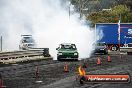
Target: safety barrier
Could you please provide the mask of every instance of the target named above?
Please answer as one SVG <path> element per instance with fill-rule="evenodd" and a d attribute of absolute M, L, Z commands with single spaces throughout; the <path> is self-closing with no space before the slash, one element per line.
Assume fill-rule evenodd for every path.
<path fill-rule="evenodd" d="M 26 61 L 40 59 L 46 59 L 51 58 L 49 52 L 49 48 L 32 48 L 32 49 L 20 51 L 5 52 L 0 52 L 0 62 L 5 63 L 13 63 Z"/>

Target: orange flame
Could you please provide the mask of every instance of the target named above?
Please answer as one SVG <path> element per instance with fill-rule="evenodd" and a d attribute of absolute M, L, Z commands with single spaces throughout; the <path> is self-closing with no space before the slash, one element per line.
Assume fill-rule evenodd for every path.
<path fill-rule="evenodd" d="M 80 76 L 85 76 L 86 74 L 85 70 L 80 66 L 78 69 Z"/>

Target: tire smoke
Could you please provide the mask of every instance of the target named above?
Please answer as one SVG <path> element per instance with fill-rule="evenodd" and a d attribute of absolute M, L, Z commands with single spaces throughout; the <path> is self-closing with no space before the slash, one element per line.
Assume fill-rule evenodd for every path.
<path fill-rule="evenodd" d="M 70 2 L 60 2 L 64 0 L 11 0 L 13 1 L 7 0 L 0 0 L 1 5 L 0 6 L 0 35 L 2 35 L 4 39 L 4 50 L 18 50 L 18 48 L 22 33 L 23 34 L 32 34 L 37 44 L 37 47 L 42 47 L 49 48 L 50 50 L 51 55 L 55 58 L 56 58 L 56 53 L 57 53 L 56 49 L 59 45 L 61 43 L 75 43 L 77 46 L 79 53 L 80 58 L 82 58 L 89 57 L 92 50 L 92 45 L 94 41 L 94 31 L 91 31 L 89 27 L 85 24 L 84 19 L 83 21 L 79 19 L 79 15 L 76 13 L 71 14 L 69 19 L 68 3 Z"/>

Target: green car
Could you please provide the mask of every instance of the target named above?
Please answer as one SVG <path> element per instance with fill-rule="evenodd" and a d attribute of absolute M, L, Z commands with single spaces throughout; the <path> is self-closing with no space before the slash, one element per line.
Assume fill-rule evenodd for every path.
<path fill-rule="evenodd" d="M 75 44 L 65 43 L 61 44 L 60 44 L 58 48 L 56 48 L 57 52 L 57 60 L 68 59 L 78 60 L 78 57 L 79 55 Z"/>

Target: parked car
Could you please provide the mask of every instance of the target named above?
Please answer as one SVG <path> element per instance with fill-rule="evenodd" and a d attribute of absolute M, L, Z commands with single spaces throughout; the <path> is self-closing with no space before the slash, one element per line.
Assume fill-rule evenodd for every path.
<path fill-rule="evenodd" d="M 103 42 L 99 42 L 95 43 L 95 48 L 93 52 L 95 53 L 93 54 L 99 53 L 100 54 L 104 53 L 102 54 L 108 54 L 108 50 L 106 44 Z"/>

